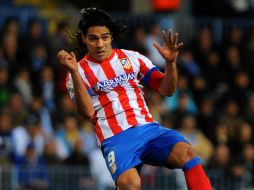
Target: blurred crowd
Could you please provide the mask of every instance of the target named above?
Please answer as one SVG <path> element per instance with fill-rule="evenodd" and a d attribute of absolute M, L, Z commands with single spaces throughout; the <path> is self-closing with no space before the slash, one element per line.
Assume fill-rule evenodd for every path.
<path fill-rule="evenodd" d="M 101 158 L 94 131 L 94 124 L 88 119 L 79 117 L 65 87 L 65 81 L 66 69 L 58 64 L 56 57 L 57 52 L 62 49 L 69 50 L 73 49 L 66 31 L 72 31 L 70 23 L 66 20 L 58 21 L 56 32 L 52 35 L 48 35 L 47 28 L 43 25 L 42 18 L 30 18 L 25 29 L 20 26 L 19 19 L 15 17 L 6 17 L 0 32 L 0 160 L 0 165 L 24 164 L 35 163 L 39 165 L 82 165 L 93 168 L 92 171 L 98 171 L 97 176 L 102 170 L 97 166 L 100 161 L 94 162 Z M 237 185 L 254 186 L 254 88 L 253 84 L 254 80 L 254 30 L 245 30 L 239 27 L 232 27 L 229 32 L 224 34 L 222 41 L 215 44 L 213 31 L 208 27 L 202 27 L 193 38 L 185 42 L 178 59 L 178 70 L 179 74 L 178 89 L 172 97 L 162 97 L 146 88 L 146 99 L 154 119 L 166 127 L 178 129 L 191 142 L 194 149 L 201 158 L 207 171 L 216 169 L 235 181 Z M 152 44 L 155 40 L 161 42 L 161 26 L 155 22 L 147 27 L 139 26 L 131 28 L 129 38 L 114 44 L 114 47 L 130 49 L 142 53 L 148 57 L 162 70 L 164 69 L 164 61 L 158 54 Z M 47 187 L 47 181 L 42 180 L 38 183 L 40 187 Z M 23 177 L 24 185 L 30 184 L 28 177 Z M 150 172 L 156 170 L 147 168 Z"/>

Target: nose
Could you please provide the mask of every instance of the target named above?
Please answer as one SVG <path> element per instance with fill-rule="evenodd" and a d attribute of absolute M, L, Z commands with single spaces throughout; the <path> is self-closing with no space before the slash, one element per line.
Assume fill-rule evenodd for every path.
<path fill-rule="evenodd" d="M 101 39 L 99 39 L 97 43 L 97 47 L 99 48 L 103 47 L 103 40 Z"/>

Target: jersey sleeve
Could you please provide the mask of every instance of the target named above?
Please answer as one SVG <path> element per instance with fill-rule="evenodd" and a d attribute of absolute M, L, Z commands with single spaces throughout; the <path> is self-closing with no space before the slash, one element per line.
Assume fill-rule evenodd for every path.
<path fill-rule="evenodd" d="M 73 80 L 70 73 L 67 73 L 66 80 L 66 87 L 70 96 L 73 101 L 75 101 L 75 91 L 74 87 Z"/>
<path fill-rule="evenodd" d="M 138 59 L 140 66 L 140 73 L 141 81 L 145 83 L 147 85 L 152 89 L 157 91 L 159 87 L 161 81 L 164 75 L 163 74 L 155 65 L 153 65 L 151 61 L 146 57 L 140 54 L 138 54 Z"/>

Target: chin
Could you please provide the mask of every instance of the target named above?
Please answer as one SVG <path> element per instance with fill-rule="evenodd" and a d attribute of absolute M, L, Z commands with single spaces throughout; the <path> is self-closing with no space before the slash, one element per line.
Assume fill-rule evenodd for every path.
<path fill-rule="evenodd" d="M 105 60 L 104 56 L 103 58 L 96 58 L 96 60 L 100 62 Z"/>

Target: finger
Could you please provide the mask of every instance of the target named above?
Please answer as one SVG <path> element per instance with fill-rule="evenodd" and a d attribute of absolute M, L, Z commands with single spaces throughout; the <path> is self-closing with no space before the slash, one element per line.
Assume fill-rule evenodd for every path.
<path fill-rule="evenodd" d="M 62 50 L 58 52 L 57 57 L 63 54 L 64 54 L 65 50 Z"/>
<path fill-rule="evenodd" d="M 174 42 L 172 43 L 177 44 L 178 43 L 178 39 L 179 33 L 175 33 L 174 38 Z"/>
<path fill-rule="evenodd" d="M 178 49 L 182 48 L 184 44 L 182 42 L 177 45 L 177 49 Z"/>
<path fill-rule="evenodd" d="M 62 50 L 58 52 L 57 57 L 59 60 L 63 60 L 63 58 L 69 55 L 69 53 L 63 50 Z"/>
<path fill-rule="evenodd" d="M 167 42 L 166 32 L 163 30 L 162 32 L 162 36 L 165 43 Z"/>
<path fill-rule="evenodd" d="M 160 52 L 161 51 L 161 47 L 158 42 L 154 42 L 156 43 L 153 43 L 153 46 Z"/>
<path fill-rule="evenodd" d="M 61 53 L 58 53 L 57 58 L 61 63 L 63 61 L 65 56 Z"/>
<path fill-rule="evenodd" d="M 74 52 L 71 52 L 70 54 L 76 61 L 76 56 Z"/>
<path fill-rule="evenodd" d="M 172 29 L 169 29 L 169 35 L 168 33 L 169 37 L 169 42 L 172 43 L 173 43 L 173 38 Z"/>

